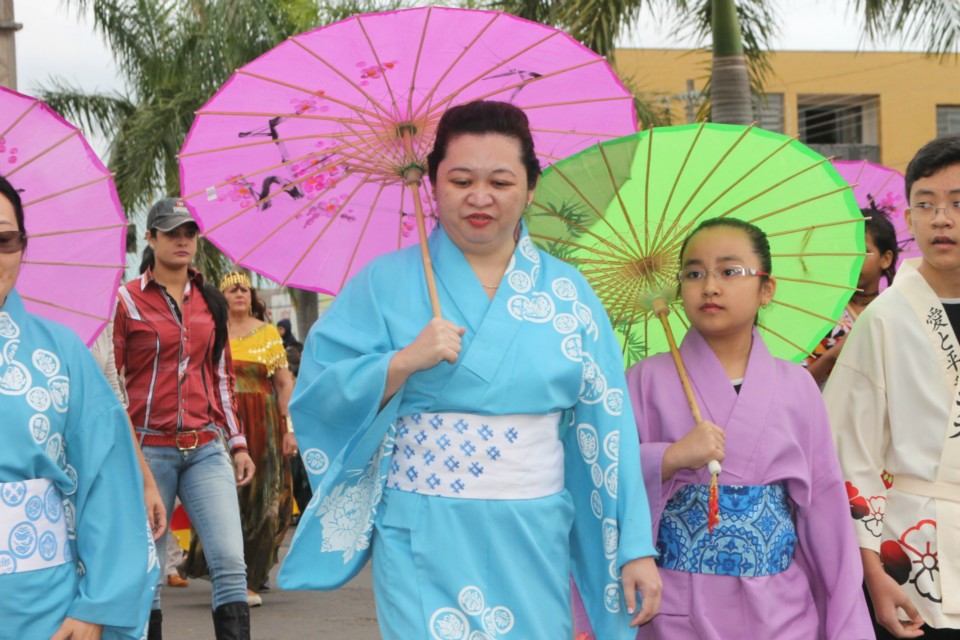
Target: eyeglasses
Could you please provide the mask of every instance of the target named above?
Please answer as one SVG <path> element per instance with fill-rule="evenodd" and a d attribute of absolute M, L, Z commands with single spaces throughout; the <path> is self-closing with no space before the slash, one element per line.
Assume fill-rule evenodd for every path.
<path fill-rule="evenodd" d="M 738 265 L 731 265 L 708 270 L 702 267 L 688 267 L 677 274 L 677 280 L 682 284 L 690 284 L 705 281 L 707 274 L 711 274 L 717 279 L 724 282 L 731 282 L 752 276 L 770 276 L 767 272 Z"/>
<path fill-rule="evenodd" d="M 0 232 L 0 254 L 10 254 L 18 252 L 22 250 L 25 244 L 26 236 L 23 232 L 11 230 Z"/>
<path fill-rule="evenodd" d="M 935 218 L 941 211 L 947 217 L 955 220 L 960 219 L 960 203 L 955 203 L 948 207 L 936 207 L 928 202 L 922 202 L 911 206 L 909 209 L 914 216 L 926 218 Z"/>

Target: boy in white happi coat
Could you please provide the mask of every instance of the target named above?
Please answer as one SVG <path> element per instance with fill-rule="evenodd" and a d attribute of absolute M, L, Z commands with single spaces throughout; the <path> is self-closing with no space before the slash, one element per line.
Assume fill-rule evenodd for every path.
<path fill-rule="evenodd" d="M 847 340 L 824 394 L 835 437 L 861 549 L 866 587 L 875 612 L 878 638 L 898 637 L 955 638 L 960 631 L 960 384 L 960 135 L 933 140 L 918 151 L 906 170 L 907 221 L 923 258 L 902 266 L 893 285 L 862 313 Z"/>

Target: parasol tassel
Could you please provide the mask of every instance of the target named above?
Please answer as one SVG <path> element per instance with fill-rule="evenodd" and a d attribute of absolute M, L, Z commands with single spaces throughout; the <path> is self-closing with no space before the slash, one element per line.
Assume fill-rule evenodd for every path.
<path fill-rule="evenodd" d="M 650 300 L 640 302 L 651 309 L 660 320 L 665 332 L 670 349 L 683 389 L 694 419 L 697 424 L 702 420 L 702 416 L 693 393 L 691 385 L 668 320 L 670 294 L 665 291 L 653 294 Z M 712 477 L 710 486 L 708 504 L 708 529 L 710 533 L 720 521 L 718 477 L 722 470 L 720 463 L 715 460 L 710 460 L 707 466 Z"/>
<path fill-rule="evenodd" d="M 712 534 L 713 530 L 720 522 L 719 491 L 718 484 L 718 476 L 721 471 L 720 464 L 715 460 L 711 460 L 708 464 L 708 469 L 711 474 L 711 482 L 709 491 L 708 508 L 708 531 Z"/>

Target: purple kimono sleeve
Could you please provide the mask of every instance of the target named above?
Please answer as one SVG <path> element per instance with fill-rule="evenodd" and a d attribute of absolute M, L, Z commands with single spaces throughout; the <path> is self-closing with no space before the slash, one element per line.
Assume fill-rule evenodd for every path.
<path fill-rule="evenodd" d="M 819 398 L 813 398 L 810 407 L 812 414 L 810 428 L 818 433 L 813 449 L 808 452 L 811 472 L 809 488 L 789 491 L 797 504 L 796 516 L 798 543 L 797 560 L 805 570 L 818 611 L 825 640 L 874 639 L 874 633 L 862 590 L 863 573 L 858 543 L 853 525 L 845 526 L 840 525 L 850 521 L 849 505 L 840 466 L 830 434 L 825 409 Z"/>

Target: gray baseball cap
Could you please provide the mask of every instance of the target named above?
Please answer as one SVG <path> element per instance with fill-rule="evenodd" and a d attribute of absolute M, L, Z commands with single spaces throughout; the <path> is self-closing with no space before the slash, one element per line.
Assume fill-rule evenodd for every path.
<path fill-rule="evenodd" d="M 166 198 L 155 203 L 148 213 L 147 225 L 148 230 L 156 229 L 167 233 L 184 223 L 195 222 L 186 204 L 182 199 L 172 198 Z"/>

